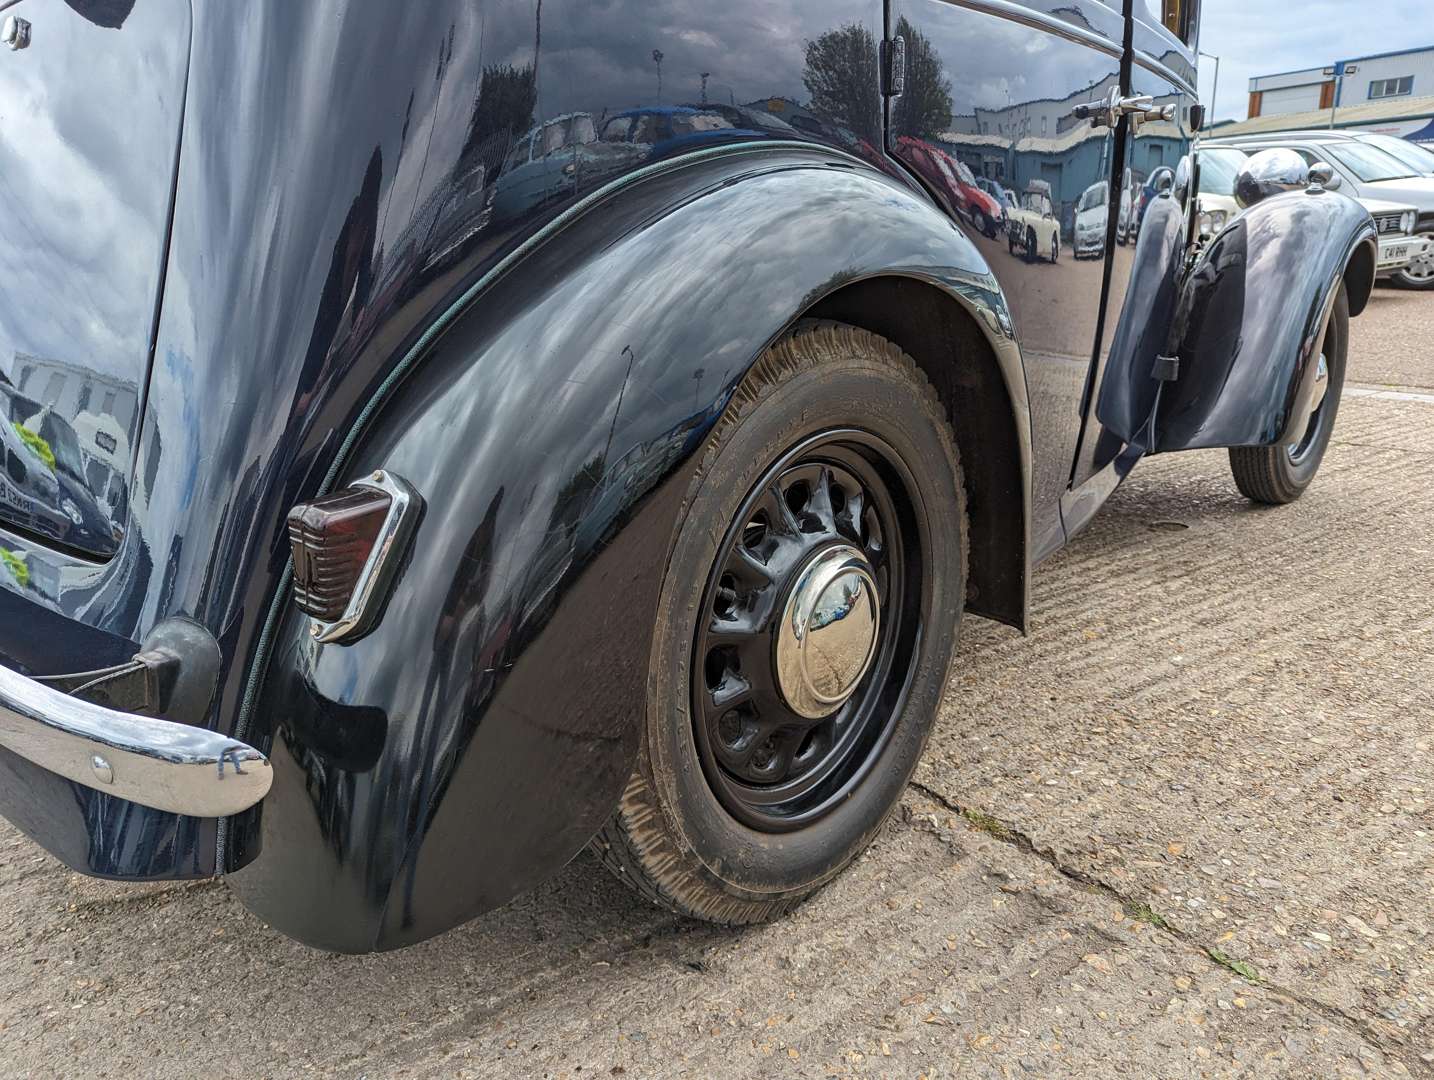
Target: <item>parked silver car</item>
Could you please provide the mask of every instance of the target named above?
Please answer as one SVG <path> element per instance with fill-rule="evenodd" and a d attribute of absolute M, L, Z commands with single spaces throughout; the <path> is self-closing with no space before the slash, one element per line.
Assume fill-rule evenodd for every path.
<path fill-rule="evenodd" d="M 1392 147 L 1381 140 L 1402 143 L 1407 141 L 1372 134 L 1314 130 L 1273 133 L 1222 139 L 1218 142 L 1253 153 L 1270 148 L 1290 148 L 1311 164 L 1321 160 L 1333 167 L 1336 184 L 1346 193 L 1362 201 L 1372 200 L 1411 206 L 1416 210 L 1416 222 L 1410 232 L 1424 240 L 1408 264 L 1389 275 L 1391 282 L 1407 288 L 1434 290 L 1434 175 L 1412 159 L 1428 153 L 1409 143 L 1408 148 Z M 1381 265 L 1385 260 L 1385 239 L 1395 234 L 1392 216 L 1371 207 L 1381 231 Z"/>

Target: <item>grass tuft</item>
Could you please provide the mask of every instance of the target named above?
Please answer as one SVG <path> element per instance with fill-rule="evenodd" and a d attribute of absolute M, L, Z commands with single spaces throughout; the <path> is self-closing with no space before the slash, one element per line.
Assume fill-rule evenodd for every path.
<path fill-rule="evenodd" d="M 962 811 L 963 816 L 969 825 L 973 828 L 986 833 L 1000 840 L 1007 840 L 1011 838 L 1011 832 L 1007 826 L 995 817 L 978 810 L 968 809 Z"/>
<path fill-rule="evenodd" d="M 1206 950 L 1211 960 L 1251 983 L 1260 983 L 1261 979 L 1256 968 L 1247 962 L 1233 959 L 1218 949 L 1211 948 Z"/>
<path fill-rule="evenodd" d="M 1126 912 L 1128 916 L 1139 922 L 1146 923 L 1166 932 L 1175 933 L 1175 928 L 1164 916 L 1143 902 L 1136 902 L 1128 905 Z"/>

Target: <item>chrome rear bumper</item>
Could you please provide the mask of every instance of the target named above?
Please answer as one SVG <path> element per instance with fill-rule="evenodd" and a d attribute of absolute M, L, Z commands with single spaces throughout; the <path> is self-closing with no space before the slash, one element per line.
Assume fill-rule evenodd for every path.
<path fill-rule="evenodd" d="M 5 668 L 0 668 L 0 746 L 43 768 L 87 787 L 155 809 L 201 818 L 225 817 L 249 808 L 264 798 L 271 784 L 272 770 L 266 757 L 252 747 L 203 728 L 118 711 L 72 697 Z"/>

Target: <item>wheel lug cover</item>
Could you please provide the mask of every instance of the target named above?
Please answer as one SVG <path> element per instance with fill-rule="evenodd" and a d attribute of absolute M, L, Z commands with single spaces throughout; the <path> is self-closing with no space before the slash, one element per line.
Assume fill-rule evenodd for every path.
<path fill-rule="evenodd" d="M 789 707 L 804 718 L 817 719 L 832 714 L 851 695 L 865 675 L 876 652 L 880 623 L 880 606 L 869 563 L 861 551 L 852 546 L 842 545 L 822 549 L 800 569 L 788 593 L 776 642 L 777 683 Z"/>

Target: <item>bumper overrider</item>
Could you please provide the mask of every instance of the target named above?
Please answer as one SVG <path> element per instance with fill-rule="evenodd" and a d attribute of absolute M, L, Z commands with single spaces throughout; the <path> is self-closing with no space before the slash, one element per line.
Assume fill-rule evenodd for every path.
<path fill-rule="evenodd" d="M 268 758 L 252 747 L 207 729 L 115 710 L 68 695 L 9 669 L 0 668 L 0 746 L 43 768 L 76 783 L 147 807 L 198 818 L 218 818 L 238 813 L 262 801 L 271 786 L 272 772 Z"/>

